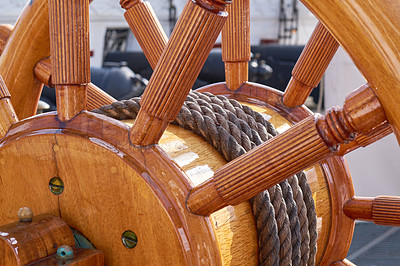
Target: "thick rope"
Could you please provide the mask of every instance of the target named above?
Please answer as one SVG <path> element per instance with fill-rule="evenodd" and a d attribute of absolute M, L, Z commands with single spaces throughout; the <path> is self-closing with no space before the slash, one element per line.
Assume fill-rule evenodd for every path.
<path fill-rule="evenodd" d="M 292 260 L 292 243 L 291 238 L 290 223 L 289 218 L 287 212 L 286 204 L 283 198 L 282 190 L 279 184 L 272 187 L 267 191 L 269 192 L 272 204 L 275 210 L 275 218 L 278 228 L 278 233 L 280 242 L 279 261 L 280 265 L 292 265 L 291 258 Z M 266 217 L 267 219 L 270 217 Z"/>
<path fill-rule="evenodd" d="M 260 193 L 250 200 L 255 218 L 257 228 L 262 229 L 258 231 L 259 261 L 259 265 L 279 265 L 280 245 L 281 241 L 278 236 L 278 228 L 277 223 L 275 219 L 270 219 L 270 217 L 275 217 L 275 211 L 270 199 L 269 191 L 265 191 Z M 290 239 L 290 233 L 288 237 Z"/>
<path fill-rule="evenodd" d="M 300 187 L 299 188 L 298 178 L 292 177 L 288 179 L 288 180 L 293 192 L 293 197 L 296 203 L 298 212 L 297 213 L 299 217 L 300 225 L 301 244 L 300 248 L 301 256 L 301 260 L 300 265 L 307 265 L 309 257 L 310 247 L 309 248 L 310 242 L 309 225 L 308 221 L 306 205 L 303 198 L 303 193 Z"/>
<path fill-rule="evenodd" d="M 298 182 L 296 176 L 290 178 L 290 182 L 285 181 L 256 196 L 251 200 L 259 235 L 259 261 L 261 265 L 314 265 L 315 261 L 317 236 L 315 208 L 311 192 L 304 173 L 300 173 Z M 234 159 L 277 134 L 273 126 L 259 113 L 246 106 L 242 106 L 238 101 L 221 96 L 216 96 L 209 93 L 190 92 L 178 116 L 172 123 L 191 130 L 205 139 L 219 151 L 227 161 Z M 129 100 L 122 100 L 93 111 L 102 114 L 118 119 L 124 119 L 135 118 L 140 108 L 140 98 L 134 98 Z"/>

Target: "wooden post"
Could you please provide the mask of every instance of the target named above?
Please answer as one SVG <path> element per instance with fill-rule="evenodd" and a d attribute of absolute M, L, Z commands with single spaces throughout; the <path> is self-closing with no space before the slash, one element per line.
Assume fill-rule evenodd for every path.
<path fill-rule="evenodd" d="M 17 115 L 16 115 L 10 100 L 11 97 L 9 92 L 1 76 L 0 77 L 0 139 L 1 139 L 5 136 L 12 124 L 13 124 L 18 121 Z"/>
<path fill-rule="evenodd" d="M 336 153 L 340 145 L 354 139 L 356 133 L 368 134 L 373 129 L 386 122 L 386 116 L 375 94 L 371 88 L 365 85 L 348 95 L 343 108 L 335 107 L 327 111 L 325 116 L 317 114 L 309 117 L 295 125 L 291 128 L 224 166 L 214 173 L 214 177 L 192 190 L 188 197 L 187 205 L 189 210 L 197 214 L 206 215 L 228 205 L 235 205 L 249 199 L 264 190 L 284 180 L 290 176 Z"/>
<path fill-rule="evenodd" d="M 222 58 L 225 64 L 225 76 L 227 89 L 236 90 L 244 83 L 248 81 L 248 62 L 251 58 L 250 31 L 250 0 L 235 0 L 228 8 L 229 17 L 222 31 Z"/>
<path fill-rule="evenodd" d="M 350 218 L 371 221 L 378 225 L 400 226 L 400 197 L 390 196 L 380 196 L 375 198 L 360 197 L 356 197 L 351 200 L 345 204 L 343 209 L 345 214 Z"/>
<path fill-rule="evenodd" d="M 92 83 L 88 83 L 86 88 L 87 90 L 87 110 L 91 110 L 99 108 L 104 105 L 108 105 L 116 101 L 118 101 Z M 52 83 L 51 68 L 51 58 L 46 58 L 42 60 L 35 66 L 34 71 L 36 78 L 41 82 L 50 87 L 54 87 L 54 84 Z"/>
<path fill-rule="evenodd" d="M 319 21 L 309 41 L 300 56 L 292 72 L 292 77 L 288 84 L 283 97 L 284 104 L 289 107 L 295 107 L 304 104 L 311 92 L 318 84 L 321 80 L 329 64 L 336 52 L 339 46 L 339 44 L 324 26 Z"/>
<path fill-rule="evenodd" d="M 120 0 L 121 7 L 127 10 L 124 15 L 124 16 L 141 47 L 148 61 L 153 69 L 156 67 L 158 60 L 161 56 L 163 50 L 166 46 L 168 40 L 164 31 L 149 2 L 140 0 Z"/>
<path fill-rule="evenodd" d="M 80 112 L 86 109 L 86 89 L 87 85 L 90 81 L 90 59 L 89 36 L 89 1 L 85 0 L 49 0 L 50 40 L 52 71 L 52 81 L 56 89 L 57 106 L 58 116 L 61 121 L 66 121 L 72 118 Z"/>
<path fill-rule="evenodd" d="M 141 108 L 130 132 L 130 137 L 132 144 L 139 146 L 144 146 L 156 144 L 162 135 L 169 122 L 173 120 L 178 114 L 187 95 L 194 83 L 226 19 L 227 15 L 225 9 L 229 1 L 225 0 L 217 0 L 209 1 L 203 0 L 193 1 L 189 0 L 186 5 L 182 13 L 167 45 L 143 95 L 141 102 Z"/>

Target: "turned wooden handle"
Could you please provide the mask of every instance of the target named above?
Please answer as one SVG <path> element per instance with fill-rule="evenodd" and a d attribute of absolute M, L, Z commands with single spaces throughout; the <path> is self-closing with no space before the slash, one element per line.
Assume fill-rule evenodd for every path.
<path fill-rule="evenodd" d="M 240 157 L 232 161 L 216 171 L 212 179 L 193 189 L 189 195 L 187 205 L 189 210 L 198 214 L 207 215 L 227 205 L 235 205 L 249 199 L 264 190 L 309 167 L 331 155 L 336 153 L 340 144 L 345 143 L 353 139 L 358 132 L 366 134 L 380 125 L 386 123 L 386 116 L 376 96 L 371 88 L 366 85 L 353 92 L 347 97 L 343 108 L 336 107 L 328 110 L 325 116 L 319 115 L 310 116 L 283 133 L 273 138 Z"/>
<path fill-rule="evenodd" d="M 187 95 L 194 83 L 227 17 L 227 13 L 223 11 L 226 5 L 229 1 L 213 1 L 215 7 L 211 9 L 208 5 L 209 1 L 204 2 L 200 1 L 188 1 L 180 17 L 176 26 L 142 97 L 141 104 L 141 108 L 131 130 L 130 135 L 131 141 L 134 145 L 145 146 L 157 143 L 169 122 L 173 120 L 178 114 Z M 218 11 L 221 7 L 222 11 Z"/>
<path fill-rule="evenodd" d="M 339 46 L 339 44 L 322 24 L 319 21 L 309 41 L 300 56 L 292 72 L 292 77 L 283 95 L 283 101 L 286 106 L 291 107 L 295 107 L 304 104 L 314 87 L 316 87 L 321 80 L 329 64 L 336 52 Z"/>
<path fill-rule="evenodd" d="M 233 90 L 237 89 L 248 80 L 248 62 L 251 58 L 250 33 L 250 0 L 235 0 L 227 9 L 229 16 L 225 25 L 222 31 L 222 58 L 225 63 L 225 76 L 227 88 Z"/>
<path fill-rule="evenodd" d="M 123 0 L 120 2 L 121 6 L 127 10 L 124 14 L 125 18 L 143 51 L 148 61 L 153 69 L 155 68 L 160 57 L 168 41 L 168 39 L 158 19 L 155 14 L 153 9 L 148 1 L 130 0 L 131 1 Z"/>
<path fill-rule="evenodd" d="M 346 203 L 343 209 L 344 213 L 349 217 L 353 219 L 357 219 L 371 221 L 378 225 L 400 226 L 400 197 L 390 196 L 381 196 L 374 198 L 360 197 L 356 197 Z"/>
<path fill-rule="evenodd" d="M 52 61 L 51 59 L 52 81 L 56 89 L 57 106 L 58 116 L 61 121 L 66 121 L 72 118 L 86 108 L 86 86 L 90 81 L 90 58 L 89 35 L 89 1 L 85 0 L 49 0 L 50 46 Z"/>
<path fill-rule="evenodd" d="M 54 85 L 71 84 L 85 84 L 90 82 L 90 58 L 89 35 L 89 2 L 86 0 L 49 0 L 50 26 L 50 46 L 52 58 L 52 80 Z"/>

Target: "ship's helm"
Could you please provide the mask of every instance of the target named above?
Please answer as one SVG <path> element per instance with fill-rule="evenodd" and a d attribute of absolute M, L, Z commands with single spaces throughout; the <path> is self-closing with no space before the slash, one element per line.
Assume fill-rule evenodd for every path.
<path fill-rule="evenodd" d="M 296 254 L 294 246 L 288 264 L 351 265 L 345 258 L 349 248 L 356 219 L 373 221 L 378 224 L 400 225 L 400 199 L 396 197 L 355 198 L 350 174 L 343 155 L 394 132 L 399 140 L 400 112 L 397 108 L 400 97 L 400 55 L 397 47 L 400 42 L 400 3 L 393 1 L 331 0 L 302 0 L 320 21 L 294 69 L 292 78 L 284 94 L 264 86 L 248 82 L 247 75 L 250 56 L 249 0 L 189 0 L 169 40 L 163 31 L 148 1 L 121 0 L 121 6 L 126 10 L 125 17 L 154 70 L 131 126 L 99 113 L 102 105 L 109 105 L 115 100 L 90 83 L 89 56 L 89 0 L 34 0 L 28 2 L 15 26 L 0 26 L 0 176 L 0 265 L 100 264 L 115 265 L 221 265 L 284 264 L 284 237 L 278 236 L 277 258 L 258 255 L 264 249 L 273 249 L 269 241 L 275 236 L 256 233 L 261 217 L 252 213 L 254 197 L 304 170 L 312 195 L 304 193 L 300 200 L 308 201 L 308 220 L 307 232 L 316 231 L 319 237 L 307 242 L 310 247 Z M 274 125 L 279 133 L 245 154 L 240 153 L 228 163 L 207 141 L 188 130 L 168 124 L 177 117 L 193 83 L 221 30 L 226 82 L 205 87 L 199 90 L 216 101 L 220 100 L 247 110 L 249 106 Z M 310 92 L 319 82 L 339 44 L 348 52 L 369 83 L 349 94 L 343 106 L 329 109 L 325 115 L 314 114 L 302 105 Z M 57 113 L 34 115 L 43 84 L 56 88 Z M 232 138 L 227 138 L 214 145 L 228 146 Z M 317 250 L 312 248 L 313 241 L 317 241 Z M 299 207 L 294 215 L 301 216 Z M 275 219 L 270 213 L 265 219 Z M 292 236 L 298 233 L 290 228 Z M 247 115 L 253 111 L 243 111 Z"/>

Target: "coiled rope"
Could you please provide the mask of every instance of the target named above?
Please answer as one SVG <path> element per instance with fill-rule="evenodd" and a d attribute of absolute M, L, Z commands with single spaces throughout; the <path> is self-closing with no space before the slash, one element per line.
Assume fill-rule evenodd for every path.
<path fill-rule="evenodd" d="M 304 171 L 259 194 L 251 200 L 259 237 L 259 265 L 314 265 L 317 248 L 317 236 L 315 207 L 311 192 Z M 266 120 L 260 113 L 253 111 L 250 107 L 242 105 L 235 100 L 229 99 L 223 96 L 208 93 L 190 92 L 178 116 L 172 123 L 189 130 L 201 136 L 218 150 L 228 162 L 234 159 L 278 134 L 272 124 Z M 120 120 L 136 118 L 140 108 L 140 98 L 136 97 L 129 100 L 122 100 L 92 111 Z"/>

